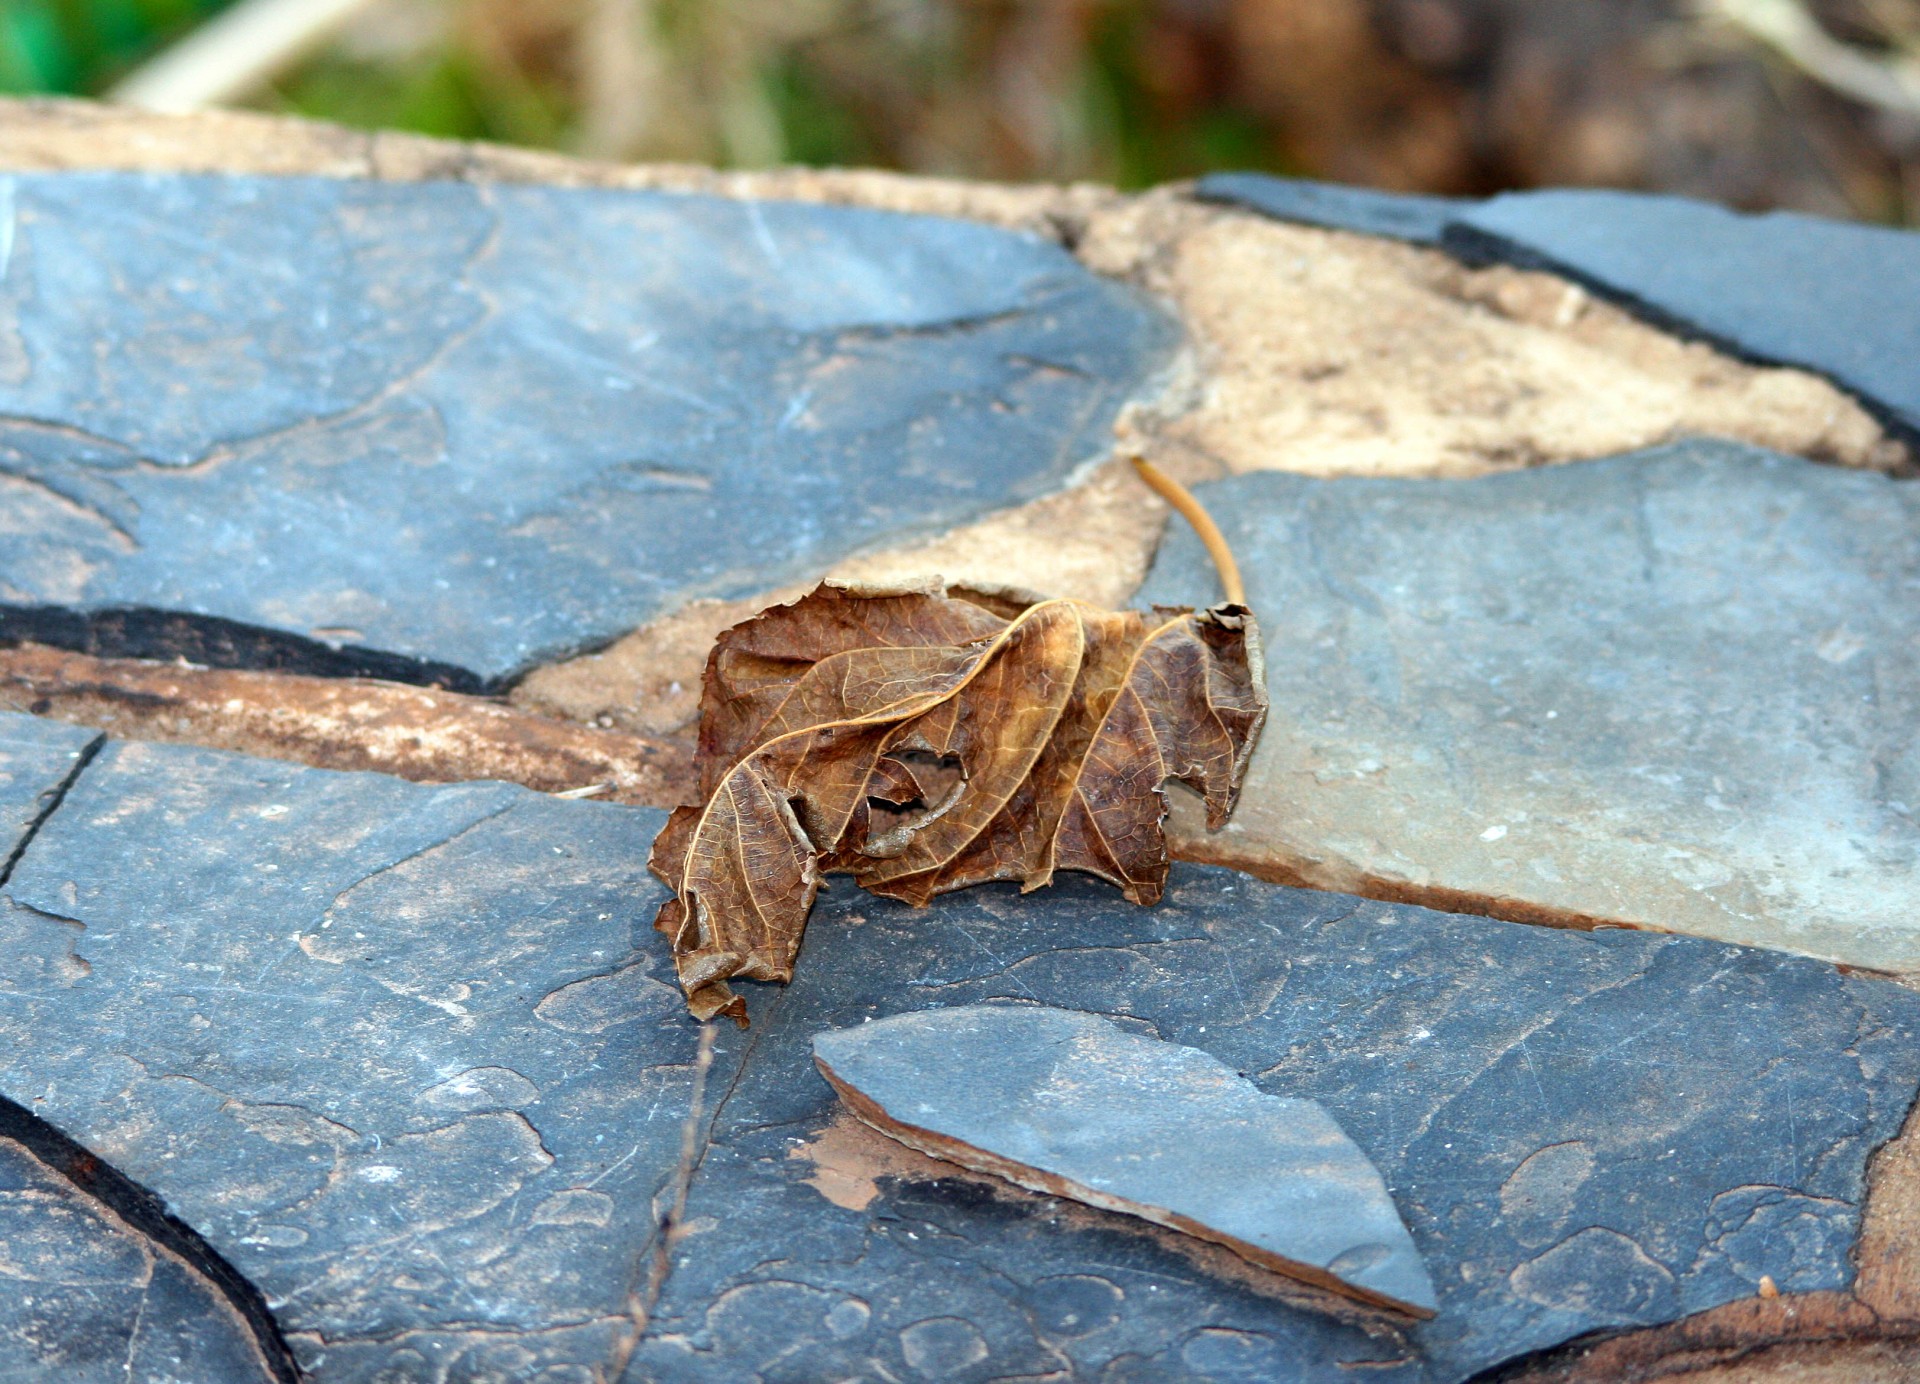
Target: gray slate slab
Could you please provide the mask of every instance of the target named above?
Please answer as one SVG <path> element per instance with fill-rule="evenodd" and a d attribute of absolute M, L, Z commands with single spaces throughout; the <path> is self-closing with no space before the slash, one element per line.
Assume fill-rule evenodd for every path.
<path fill-rule="evenodd" d="M 1475 204 L 1471 199 L 1395 193 L 1355 186 L 1251 173 L 1214 173 L 1198 179 L 1194 194 L 1204 200 L 1243 206 L 1282 220 L 1438 246 L 1454 216 Z"/>
<path fill-rule="evenodd" d="M 669 1275 L 629 1379 L 987 1378 L 1052 1372 L 1099 1379 L 1349 1379 L 1357 1362 L 1388 1380 L 1450 1380 L 1595 1330 L 1658 1322 L 1751 1294 L 1764 1273 L 1790 1292 L 1846 1285 L 1869 1152 L 1897 1130 L 1920 1086 L 1920 995 L 1804 959 L 1681 936 L 1537 929 L 1269 886 L 1224 871 L 1178 867 L 1165 907 L 1137 910 L 1081 879 L 1030 897 L 987 887 L 915 911 L 838 888 L 817 909 L 795 985 L 754 996 L 755 1029 L 724 1033 L 709 1088 L 719 1101 Z M 257 1287 L 315 1380 L 585 1377 L 612 1358 L 678 1164 L 696 1036 L 671 989 L 642 860 L 660 815 L 480 784 L 432 788 L 174 747 L 110 744 L 81 775 L 20 860 L 0 917 L 0 1089 L 144 1184 Z M 806 1179 L 837 1102 L 810 1062 L 814 1034 L 913 1009 L 994 1000 L 1103 1013 L 1131 1031 L 1204 1050 L 1269 1093 L 1319 1100 L 1380 1169 L 1436 1282 L 1439 1316 L 1412 1328 L 1196 1261 L 1186 1236 L 966 1179 L 878 1176 L 875 1200 L 857 1212 L 828 1202 Z"/>
<path fill-rule="evenodd" d="M 1913 440 L 1920 432 L 1920 233 L 1783 212 L 1749 215 L 1690 199 L 1603 190 L 1555 190 L 1498 197 L 1459 215 L 1444 233 L 1447 247 L 1472 257 L 1491 258 L 1560 272 L 1668 327 L 1710 340 L 1737 355 L 1768 363 L 1801 366 L 1826 375 L 1855 394 Z"/>
<path fill-rule="evenodd" d="M 972 223 L 838 207 L 627 191 L 285 178 L 63 172 L 0 181 L 0 481 L 0 632 L 97 650 L 481 685 L 609 639 L 690 598 L 762 591 L 862 548 L 934 531 L 1058 487 L 1078 463 L 1105 450 L 1110 419 L 1172 345 L 1171 324 L 1130 290 L 1092 275 L 1053 243 Z"/>
<path fill-rule="evenodd" d="M 103 738 L 91 730 L 30 716 L 13 713 L 0 713 L 0 883 L 4 882 L 25 842 L 58 800 L 61 792 Z"/>
<path fill-rule="evenodd" d="M 1059 1377 L 1106 1381 L 1352 1381 L 1451 1381 L 1587 1333 L 1665 1321 L 1754 1293 L 1763 1273 L 1789 1292 L 1848 1284 L 1868 1153 L 1898 1130 L 1920 1086 L 1920 995 L 1802 958 L 1679 936 L 1536 928 L 1272 886 L 1221 870 L 1176 865 L 1165 906 L 1131 909 L 1105 887 L 1077 878 L 1025 897 L 999 885 L 948 896 L 919 911 L 837 888 L 816 907 L 793 987 L 753 994 L 753 1055 L 720 1113 L 688 1206 L 689 1228 L 628 1381 Z M 876 1198 L 860 1211 L 829 1203 L 808 1181 L 837 1100 L 810 1068 L 813 1035 L 919 1009 L 986 1002 L 1041 1004 L 1107 1016 L 1131 1031 L 1204 1050 L 1269 1093 L 1317 1099 L 1381 1169 L 1438 1287 L 1439 1316 L 1414 1326 L 1316 1311 L 1199 1264 L 1166 1231 L 965 1179 L 878 1175 Z"/>
<path fill-rule="evenodd" d="M 655 1199 L 678 1167 L 697 1041 L 648 924 L 660 897 L 643 866 L 659 812 L 553 799 L 498 783 L 427 787 L 369 774 L 342 774 L 188 748 L 112 742 L 84 772 L 28 849 L 0 900 L 0 1090 L 153 1192 L 259 1289 L 304 1368 L 322 1381 L 587 1377 L 612 1355 L 659 1222 Z M 713 1080 L 724 1083 L 736 1057 L 736 1039 L 723 1034 Z"/>
<path fill-rule="evenodd" d="M 1597 461 L 1468 480 L 1309 479 L 1268 472 L 1201 489 L 1238 555 L 1263 630 L 1273 710 L 1234 819 L 1217 837 L 1187 828 L 1188 842 L 1219 860 L 1283 870 L 1327 887 L 1445 891 L 1511 912 L 1629 923 L 1787 949 L 1889 971 L 1920 967 L 1920 487 L 1721 442 L 1698 441 Z M 1141 599 L 1204 600 L 1215 581 L 1199 544 L 1175 527 Z"/>
<path fill-rule="evenodd" d="M 1255 1263 L 1417 1315 L 1432 1315 L 1433 1285 L 1376 1169 L 1316 1101 L 1266 1094 L 1204 1051 L 1127 1032 L 1097 1015 L 1040 1006 L 968 1005 L 906 1013 L 815 1036 L 815 1063 L 862 1120 L 915 1148 L 1048 1194 L 1061 1195 L 1217 1240 Z"/>
<path fill-rule="evenodd" d="M 0 1099 L 0 1310 L 0 1378 L 12 1384 L 184 1384 L 294 1384 L 293 1364 L 266 1318 L 264 1304 L 186 1228 L 168 1220 L 153 1199 L 13 1103 Z"/>

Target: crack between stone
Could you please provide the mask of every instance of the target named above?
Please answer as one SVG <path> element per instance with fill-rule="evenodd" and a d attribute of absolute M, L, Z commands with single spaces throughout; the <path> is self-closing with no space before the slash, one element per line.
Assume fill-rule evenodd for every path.
<path fill-rule="evenodd" d="M 78 1192 L 106 1206 L 140 1236 L 174 1255 L 206 1281 L 241 1319 L 269 1375 L 282 1384 L 299 1384 L 301 1377 L 293 1355 L 259 1290 L 189 1225 L 172 1215 L 159 1195 L 131 1179 L 22 1105 L 0 1094 L 0 1137 L 17 1142 L 48 1168 L 74 1186 Z"/>
<path fill-rule="evenodd" d="M 0 603 L 0 641 L 37 643 L 90 656 L 167 662 L 178 659 L 208 668 L 290 673 L 335 678 L 370 678 L 473 695 L 487 695 L 514 678 L 491 680 L 461 666 L 407 653 L 349 644 L 333 645 L 295 633 L 214 614 L 144 605 L 120 605 L 88 609 L 58 603 Z"/>
<path fill-rule="evenodd" d="M 988 312 L 962 315 L 919 324 L 870 323 L 832 329 L 822 334 L 824 339 L 839 344 L 921 338 L 935 338 L 951 334 L 966 334 L 1017 321 L 1031 314 L 1037 305 L 1047 301 L 1047 297 L 1040 297 L 1017 306 Z"/>
<path fill-rule="evenodd" d="M 20 860 L 46 823 L 64 802 L 69 792 L 106 743 L 106 735 L 97 735 L 77 753 L 73 765 L 59 783 L 43 794 L 42 806 L 4 861 L 0 863 L 0 887 L 4 887 L 10 880 Z"/>
<path fill-rule="evenodd" d="M 39 491 L 84 516 L 101 524 L 119 539 L 127 552 L 137 551 L 142 546 L 137 537 L 124 523 L 97 503 L 58 485 L 27 468 L 0 464 L 0 475 Z"/>
<path fill-rule="evenodd" d="M 184 472 L 219 464 L 248 450 L 358 419 L 399 398 L 498 317 L 498 303 L 470 283 L 471 272 L 496 251 L 502 234 L 501 222 L 488 189 L 475 184 L 478 200 L 487 210 L 490 218 L 487 232 L 462 266 L 456 283 L 471 290 L 482 307 L 472 322 L 451 332 L 421 363 L 380 387 L 363 400 L 328 414 L 301 418 L 285 426 L 216 443 L 185 464 L 168 466 L 166 470 Z"/>
<path fill-rule="evenodd" d="M 339 891 L 322 914 L 321 927 L 330 922 L 336 909 L 353 893 L 374 880 L 419 859 L 450 847 L 484 826 L 513 811 L 519 804 L 519 800 L 510 798 L 446 835 L 416 848 L 374 869 Z"/>
<path fill-rule="evenodd" d="M 723 1094 L 704 1118 L 700 1106 L 705 1070 L 711 1063 L 713 1022 L 703 1026 L 701 1055 L 696 1059 L 696 1085 L 690 1105 L 682 1159 L 674 1180 L 674 1202 L 659 1228 L 646 1284 L 628 1294 L 629 1315 L 633 1331 L 618 1342 L 602 1376 L 607 1384 L 619 1384 L 631 1360 L 651 1329 L 653 1315 L 671 1274 L 673 1242 L 693 1186 L 707 1154 L 717 1141 L 715 1134 L 723 1112 L 746 1075 L 762 1036 L 777 1022 L 786 995 L 783 990 L 772 1011 L 752 1033 Z"/>
<path fill-rule="evenodd" d="M 292 1339 L 315 1342 L 326 1348 L 362 1345 L 393 1345 L 417 1338 L 448 1334 L 527 1339 L 560 1334 L 603 1325 L 616 1326 L 629 1320 L 625 1315 L 600 1313 L 572 1320 L 558 1321 L 539 1327 L 519 1327 L 498 1322 L 457 1320 L 372 1334 L 331 1336 L 312 1328 L 301 1328 L 286 1333 Z"/>

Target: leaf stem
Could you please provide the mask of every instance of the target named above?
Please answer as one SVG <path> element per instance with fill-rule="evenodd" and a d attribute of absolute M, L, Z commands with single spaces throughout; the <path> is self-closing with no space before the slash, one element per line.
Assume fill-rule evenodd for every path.
<path fill-rule="evenodd" d="M 1204 544 L 1216 568 L 1227 602 L 1236 605 L 1246 605 L 1245 590 L 1237 564 L 1225 538 L 1207 511 L 1183 485 L 1142 457 L 1134 456 L 1131 463 L 1144 482 L 1169 503 L 1189 522 Z"/>

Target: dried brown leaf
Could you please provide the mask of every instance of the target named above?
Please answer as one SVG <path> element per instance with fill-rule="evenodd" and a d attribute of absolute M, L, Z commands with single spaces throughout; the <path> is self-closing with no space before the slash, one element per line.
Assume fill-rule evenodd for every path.
<path fill-rule="evenodd" d="M 1245 607 L 1112 613 L 1079 601 L 939 588 L 867 589 L 829 584 L 721 634 L 709 659 L 703 691 L 699 756 L 702 805 L 678 809 L 655 844 L 651 867 L 674 891 L 655 923 L 672 941 L 680 980 L 696 1017 L 746 1016 L 728 978 L 787 981 L 822 873 L 847 872 L 866 889 L 920 906 L 938 894 L 998 879 L 1038 889 L 1062 869 L 1092 873 L 1115 884 L 1136 904 L 1157 901 L 1167 873 L 1162 784 L 1178 778 L 1204 796 L 1211 826 L 1225 822 L 1267 709 L 1257 628 Z"/>

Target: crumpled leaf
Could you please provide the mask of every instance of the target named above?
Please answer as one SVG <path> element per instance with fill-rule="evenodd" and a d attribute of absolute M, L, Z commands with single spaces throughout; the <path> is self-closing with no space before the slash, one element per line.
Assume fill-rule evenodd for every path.
<path fill-rule="evenodd" d="M 1227 820 L 1267 708 L 1257 627 L 1245 606 L 1112 612 L 1075 600 L 942 588 L 869 588 L 824 584 L 795 603 L 772 609 L 722 634 L 709 657 L 703 690 L 698 758 L 702 804 L 677 809 L 655 844 L 650 868 L 675 891 L 655 921 L 672 942 L 680 981 L 695 1017 L 746 1017 L 729 977 L 787 982 L 822 874 L 845 871 L 868 890 L 920 906 L 938 894 L 994 880 L 1019 880 L 1024 892 L 1048 884 L 1057 870 L 1087 871 L 1115 884 L 1136 904 L 1157 902 L 1168 870 L 1162 783 L 1178 778 L 1204 796 L 1210 828 Z"/>

